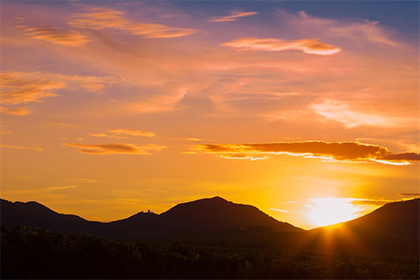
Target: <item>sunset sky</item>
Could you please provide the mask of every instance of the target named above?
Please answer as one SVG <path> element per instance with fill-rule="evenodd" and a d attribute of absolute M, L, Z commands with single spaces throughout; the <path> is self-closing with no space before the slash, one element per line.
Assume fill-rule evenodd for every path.
<path fill-rule="evenodd" d="M 220 196 L 233 202 L 253 205 L 275 218 L 307 229 L 360 216 L 390 201 L 419 197 L 420 110 L 419 77 L 419 1 L 81 1 L 69 1 L 1 1 L 1 198 L 13 201 L 37 201 L 58 212 L 75 214 L 90 220 L 108 221 L 125 218 L 140 211 L 162 212 L 179 203 L 207 197 Z M 340 212 L 344 215 L 325 222 L 319 218 L 331 212 Z"/>

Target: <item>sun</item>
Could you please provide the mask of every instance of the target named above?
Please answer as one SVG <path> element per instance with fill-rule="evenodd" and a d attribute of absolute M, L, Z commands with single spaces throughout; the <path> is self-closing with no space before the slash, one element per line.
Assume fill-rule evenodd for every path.
<path fill-rule="evenodd" d="M 307 217 L 317 226 L 325 226 L 347 221 L 355 218 L 359 215 L 356 214 L 362 209 L 360 209 L 351 203 L 351 199 L 341 198 L 321 198 L 317 199 L 311 199 L 315 204 L 311 209 Z"/>

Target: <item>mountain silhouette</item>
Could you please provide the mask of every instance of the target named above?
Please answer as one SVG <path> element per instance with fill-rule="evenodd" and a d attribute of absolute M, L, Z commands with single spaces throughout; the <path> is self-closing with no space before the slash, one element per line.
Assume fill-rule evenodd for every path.
<path fill-rule="evenodd" d="M 414 199 L 407 201 L 391 202 L 366 215 L 356 219 L 343 223 L 343 227 L 357 235 L 374 236 L 401 238 L 419 238 L 419 221 L 420 199 Z"/>
<path fill-rule="evenodd" d="M 273 231 L 278 232 L 302 232 L 303 230 L 284 222 L 280 222 L 261 211 L 256 207 L 249 205 L 237 204 L 226 200 L 220 197 L 212 197 L 214 198 L 201 199 L 196 201 L 179 204 L 160 215 L 161 220 L 166 224 L 178 231 L 183 232 L 218 230 L 245 229 L 252 227 L 264 227 L 269 228 Z"/>
<path fill-rule="evenodd" d="M 116 240 L 170 242 L 178 240 L 194 243 L 215 245 L 226 244 L 233 246 L 258 246 L 304 250 L 328 251 L 356 253 L 382 253 L 418 255 L 419 227 L 419 211 L 420 199 L 389 203 L 368 214 L 357 219 L 336 225 L 324 227 L 306 231 L 287 223 L 278 221 L 253 206 L 233 203 L 220 197 L 212 197 L 179 204 L 160 214 L 149 212 L 140 212 L 125 219 L 105 223 L 88 221 L 80 217 L 73 215 L 60 214 L 36 202 L 12 202 L 1 199 L 1 221 L 11 228 L 20 224 L 57 231 L 85 233 Z"/>
<path fill-rule="evenodd" d="M 419 252 L 419 220 L 420 198 L 407 201 L 391 202 L 362 217 L 346 222 L 338 224 L 314 229 L 306 232 L 298 242 L 297 249 L 308 248 L 312 250 L 325 251 L 355 253 L 409 255 L 418 256 Z"/>
<path fill-rule="evenodd" d="M 176 233 L 189 233 L 207 231 L 214 231 L 238 229 L 246 229 L 250 227 L 263 227 L 268 228 L 275 232 L 303 232 L 304 230 L 287 223 L 278 221 L 253 206 L 233 203 L 219 197 L 215 197 L 179 204 L 160 215 L 149 212 L 140 212 L 128 218 L 107 223 L 91 222 L 74 215 L 60 214 L 36 202 L 17 202 L 13 203 L 2 199 L 1 204 L 2 220 L 9 228 L 21 224 L 48 229 L 67 232 L 79 232 L 92 234 L 108 238 L 137 241 L 148 240 L 170 235 Z"/>
<path fill-rule="evenodd" d="M 25 202 L 12 202 L 2 199 L 1 200 L 1 222 L 6 224 L 10 229 L 18 225 L 24 225 L 57 231 L 70 232 L 92 233 L 98 230 L 102 223 L 88 221 L 76 215 L 60 214 L 39 203 L 32 201 L 24 203 Z"/>

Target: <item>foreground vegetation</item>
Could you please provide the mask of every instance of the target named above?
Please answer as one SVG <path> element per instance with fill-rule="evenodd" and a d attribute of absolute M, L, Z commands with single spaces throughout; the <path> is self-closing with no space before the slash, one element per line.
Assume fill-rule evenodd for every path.
<path fill-rule="evenodd" d="M 186 245 L 178 242 L 167 244 L 153 244 L 113 241 L 88 235 L 56 232 L 20 226 L 10 231 L 2 223 L 1 238 L 1 278 L 40 278 L 44 279 L 55 278 L 132 278 L 273 278 L 294 278 L 301 279 L 308 278 L 373 279 L 419 279 L 419 257 L 411 257 L 376 255 L 331 254 L 315 252 L 256 248 L 216 247 Z"/>

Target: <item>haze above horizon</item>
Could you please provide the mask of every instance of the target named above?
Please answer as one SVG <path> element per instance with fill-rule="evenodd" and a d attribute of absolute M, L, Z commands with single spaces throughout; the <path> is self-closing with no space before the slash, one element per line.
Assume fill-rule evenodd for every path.
<path fill-rule="evenodd" d="M 356 218 L 388 202 L 419 196 L 419 35 L 419 1 L 354 2 L 292 1 L 163 1 L 37 1 L 31 2 L 1 1 L 1 198 L 13 201 L 37 201 L 61 213 L 73 213 L 89 220 L 112 221 L 146 209 L 160 213 L 179 203 L 218 195 L 233 202 L 253 205 L 273 217 L 306 229 Z"/>

